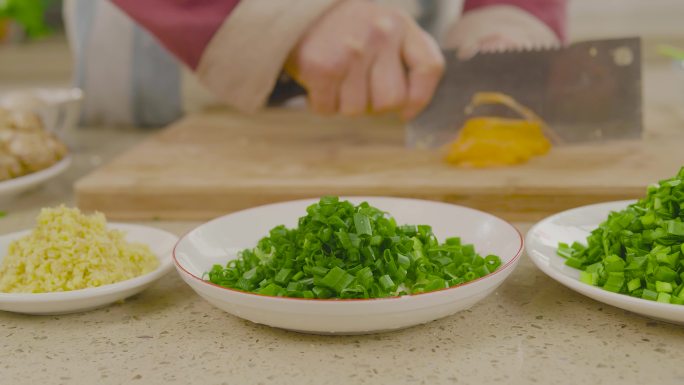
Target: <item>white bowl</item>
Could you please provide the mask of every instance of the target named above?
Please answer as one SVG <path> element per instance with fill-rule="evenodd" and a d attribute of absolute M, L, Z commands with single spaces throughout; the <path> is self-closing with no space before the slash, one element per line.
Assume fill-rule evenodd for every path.
<path fill-rule="evenodd" d="M 71 155 L 66 155 L 62 160 L 45 169 L 18 177 L 1 181 L 0 182 L 0 199 L 13 197 L 21 193 L 31 189 L 59 175 L 67 170 L 71 163 Z"/>
<path fill-rule="evenodd" d="M 77 125 L 79 118 L 83 95 L 82 90 L 75 88 L 33 88 L 6 92 L 0 95 L 0 107 L 18 111 L 30 111 L 36 113 L 41 117 L 46 131 L 53 133 L 64 142 L 68 142 L 67 138 Z M 0 199 L 10 198 L 39 185 L 65 171 L 71 163 L 71 156 L 67 155 L 61 160 L 48 168 L 12 179 L 0 181 Z"/>
<path fill-rule="evenodd" d="M 158 279 L 172 270 L 171 252 L 178 238 L 173 234 L 154 228 L 138 225 L 109 223 L 108 228 L 126 231 L 126 241 L 144 243 L 148 245 L 159 260 L 160 264 L 158 268 L 147 274 L 121 282 L 98 287 L 64 292 L 44 293 L 0 293 L 0 310 L 21 313 L 39 315 L 48 315 L 81 312 L 104 306 L 134 295 L 144 290 Z M 30 230 L 0 236 L 0 262 L 6 254 L 10 242 L 27 234 Z"/>
<path fill-rule="evenodd" d="M 496 272 L 459 286 L 428 293 L 381 299 L 318 300 L 267 296 L 244 292 L 215 285 L 201 278 L 215 264 L 224 265 L 242 249 L 251 248 L 275 226 L 283 224 L 290 228 L 296 226 L 298 218 L 306 214 L 306 207 L 318 200 L 302 200 L 263 206 L 238 212 L 218 218 L 198 227 L 182 237 L 174 249 L 174 262 L 181 277 L 204 299 L 226 312 L 253 322 L 296 331 L 321 334 L 350 334 L 379 332 L 409 327 L 447 316 L 468 308 L 495 290 L 516 267 L 523 247 L 523 238 L 513 226 L 495 216 L 475 210 L 450 204 L 410 199 L 375 197 L 342 198 L 357 204 L 364 201 L 389 213 L 400 223 L 431 225 L 435 234 L 441 241 L 450 236 L 460 236 L 464 243 L 472 243 L 480 255 L 495 254 L 501 257 L 502 265 Z"/>
<path fill-rule="evenodd" d="M 77 88 L 32 88 L 7 92 L 0 95 L 0 107 L 6 108 L 11 110 L 30 111 L 37 113 L 42 119 L 47 131 L 52 132 L 62 137 L 69 131 L 77 126 L 80 115 L 81 106 L 83 98 L 83 92 Z"/>
<path fill-rule="evenodd" d="M 605 220 L 611 211 L 618 211 L 623 209 L 634 201 L 619 201 L 591 205 L 577 208 L 562 212 L 549 217 L 536 224 L 528 233 L 526 239 L 526 253 L 539 268 L 550 277 L 571 289 L 598 301 L 653 318 L 677 323 L 684 324 L 684 305 L 668 304 L 632 297 L 624 294 L 614 293 L 579 281 L 579 270 L 565 265 L 565 259 L 556 254 L 557 244 L 561 242 L 570 244 L 575 241 L 586 244 L 586 238 L 592 230 Z"/>

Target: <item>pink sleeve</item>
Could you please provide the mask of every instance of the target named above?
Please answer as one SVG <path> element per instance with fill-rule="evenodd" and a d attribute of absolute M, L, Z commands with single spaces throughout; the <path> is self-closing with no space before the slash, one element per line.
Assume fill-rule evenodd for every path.
<path fill-rule="evenodd" d="M 180 0 L 113 0 L 111 1 L 152 34 L 170 51 L 192 69 L 196 69 L 203 52 L 211 39 L 228 16 L 234 9 L 240 0 L 194 0 L 190 1 Z"/>
<path fill-rule="evenodd" d="M 566 0 L 465 0 L 463 12 L 491 5 L 508 5 L 515 6 L 524 10 L 535 16 L 551 28 L 561 41 L 565 41 L 566 37 Z"/>

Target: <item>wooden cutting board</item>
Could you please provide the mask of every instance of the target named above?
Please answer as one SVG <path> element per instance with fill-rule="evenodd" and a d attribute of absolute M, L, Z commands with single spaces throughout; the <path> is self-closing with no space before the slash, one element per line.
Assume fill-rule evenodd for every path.
<path fill-rule="evenodd" d="M 643 195 L 648 184 L 675 174 L 684 163 L 684 136 L 596 145 L 557 148 L 547 155 L 520 166 L 494 169 L 458 169 L 443 163 L 439 151 L 412 151 L 403 147 L 403 126 L 398 120 L 365 118 L 351 120 L 311 116 L 301 111 L 273 110 L 254 116 L 218 111 L 192 115 L 165 129 L 79 181 L 75 187 L 78 206 L 85 210 L 98 210 L 115 219 L 208 219 L 233 211 L 267 203 L 332 194 L 339 195 L 378 195 L 412 197 L 451 202 L 487 211 L 513 221 L 530 221 L 571 207 L 597 202 L 635 198 Z"/>

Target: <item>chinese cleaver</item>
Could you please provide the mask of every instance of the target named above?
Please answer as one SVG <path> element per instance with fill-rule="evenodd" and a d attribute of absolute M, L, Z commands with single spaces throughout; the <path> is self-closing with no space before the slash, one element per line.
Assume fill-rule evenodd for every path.
<path fill-rule="evenodd" d="M 454 139 L 469 116 L 465 111 L 474 94 L 481 92 L 499 92 L 510 96 L 533 111 L 547 123 L 560 138 L 563 143 L 570 143 L 616 139 L 640 138 L 642 130 L 641 54 L 639 37 L 578 42 L 562 48 L 537 50 L 510 51 L 479 54 L 467 60 L 458 59 L 456 51 L 444 51 L 446 62 L 445 73 L 428 107 L 406 127 L 406 140 L 409 147 L 425 148 L 438 147 Z M 478 108 L 480 114 L 505 116 L 508 112 L 495 106 L 488 109 Z"/>

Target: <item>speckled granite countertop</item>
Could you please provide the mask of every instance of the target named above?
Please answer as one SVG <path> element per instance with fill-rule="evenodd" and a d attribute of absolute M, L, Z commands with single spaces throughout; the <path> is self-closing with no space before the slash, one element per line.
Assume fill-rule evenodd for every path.
<path fill-rule="evenodd" d="M 100 384 L 139 383 L 266 384 L 272 383 L 325 384 L 379 383 L 449 383 L 630 384 L 680 384 L 684 374 L 681 361 L 684 332 L 681 327 L 651 321 L 581 297 L 542 276 L 526 261 L 496 293 L 470 310 L 426 325 L 381 335 L 327 337 L 298 334 L 256 325 L 228 315 L 200 299 L 172 273 L 151 289 L 123 304 L 83 314 L 53 317 L 31 317 L 4 313 L 0 315 L 0 369 L 3 384 L 74 383 Z"/>
<path fill-rule="evenodd" d="M 241 320 L 215 308 L 200 298 L 172 272 L 146 291 L 122 303 L 86 313 L 60 316 L 29 316 L 0 312 L 0 384 L 87 384 L 152 383 L 255 384 L 448 383 L 631 384 L 646 383 L 681 384 L 684 376 L 681 353 L 684 347 L 684 328 L 648 319 L 583 297 L 545 276 L 525 256 L 516 270 L 496 292 L 469 310 L 425 325 L 386 334 L 361 336 L 314 336 L 278 330 Z M 0 234 L 31 227 L 39 207 L 72 202 L 71 185 L 76 178 L 108 157 L 144 137 L 142 132 L 98 129 L 81 131 L 73 143 L 75 163 L 65 176 L 16 200 L 0 204 L 9 214 L 0 220 Z M 152 225 L 180 234 L 196 225 L 192 222 L 147 222 Z M 518 227 L 525 232 L 530 225 L 518 223 Z"/>
<path fill-rule="evenodd" d="M 86 313 L 60 316 L 29 316 L 0 312 L 0 385 L 47 384 L 291 384 L 491 384 L 684 384 L 684 327 L 655 321 L 588 299 L 560 285 L 537 270 L 526 256 L 517 269 L 496 292 L 467 311 L 421 326 L 386 334 L 359 336 L 319 336 L 299 334 L 256 325 L 224 313 L 201 299 L 172 272 L 146 291 L 122 303 Z M 0 234 L 31 227 L 40 207 L 73 202 L 72 183 L 81 175 L 147 135 L 139 130 L 84 129 L 68 137 L 74 156 L 74 164 L 64 176 L 16 200 L 0 202 L 0 208 L 9 214 L 0 220 Z M 659 86 L 668 84 L 667 70 L 647 72 L 646 97 L 650 101 L 646 124 L 666 131 L 684 129 L 684 110 L 671 105 Z M 180 234 L 198 224 L 191 222 L 153 222 L 148 224 Z M 518 223 L 520 230 L 526 231 L 530 224 Z M 2 51 L 4 65 L 9 56 Z"/>

